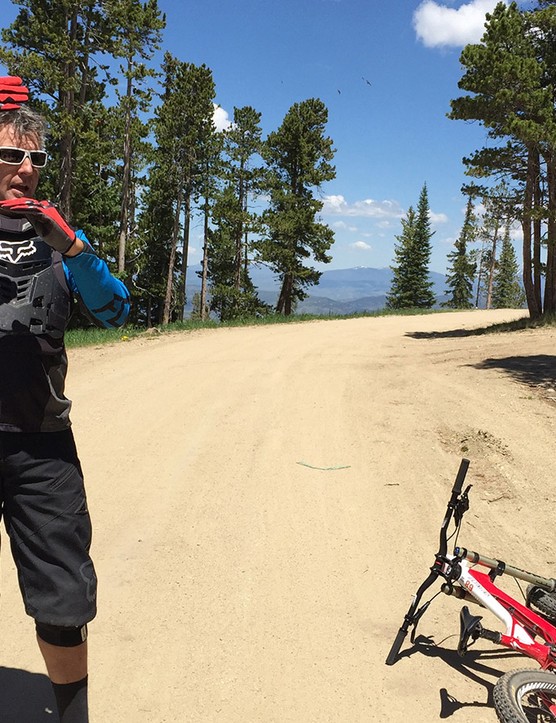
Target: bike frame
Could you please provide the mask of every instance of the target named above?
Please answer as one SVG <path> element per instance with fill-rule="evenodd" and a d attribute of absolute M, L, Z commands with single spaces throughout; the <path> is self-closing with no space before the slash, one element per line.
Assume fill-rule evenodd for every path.
<path fill-rule="evenodd" d="M 455 556 L 448 556 L 453 561 L 457 561 L 462 571 L 456 582 L 479 604 L 493 613 L 505 625 L 505 633 L 500 634 L 500 645 L 520 652 L 536 660 L 543 670 L 556 670 L 556 661 L 553 647 L 556 643 L 556 628 L 546 620 L 499 588 L 486 573 L 471 567 L 467 561 Z M 536 641 L 535 636 L 543 638 L 545 643 Z"/>
<path fill-rule="evenodd" d="M 452 555 L 447 552 L 449 538 L 447 532 L 453 519 L 459 532 L 463 516 L 469 507 L 468 494 L 471 484 L 462 492 L 463 485 L 470 460 L 462 459 L 440 530 L 440 545 L 428 577 L 420 586 L 414 596 L 386 660 L 387 665 L 394 664 L 409 629 L 413 627 L 412 640 L 417 624 L 432 600 L 427 601 L 419 607 L 421 598 L 428 588 L 441 578 L 445 580 L 441 588 L 442 592 L 465 600 L 474 602 L 489 610 L 501 621 L 505 628 L 504 633 L 485 629 L 479 622 L 483 618 L 471 616 L 466 608 L 462 609 L 459 653 L 464 656 L 470 638 L 475 640 L 481 637 L 503 646 L 520 652 L 536 660 L 543 670 L 556 672 L 556 626 L 498 587 L 495 583 L 496 578 L 504 574 L 528 582 L 549 592 L 556 591 L 556 579 L 543 577 L 509 565 L 500 560 L 489 558 L 457 546 Z M 489 573 L 484 572 L 481 568 L 491 569 Z"/>

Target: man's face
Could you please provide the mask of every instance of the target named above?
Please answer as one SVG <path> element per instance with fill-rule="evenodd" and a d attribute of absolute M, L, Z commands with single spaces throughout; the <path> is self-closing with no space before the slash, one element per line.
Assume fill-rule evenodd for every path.
<path fill-rule="evenodd" d="M 16 199 L 22 197 L 34 197 L 39 178 L 39 171 L 32 166 L 30 159 L 26 157 L 20 165 L 12 165 L 0 161 L 0 201 Z M 0 127 L 0 146 L 16 147 L 28 150 L 40 150 L 39 139 L 33 136 L 22 137 L 16 136 L 11 126 Z"/>

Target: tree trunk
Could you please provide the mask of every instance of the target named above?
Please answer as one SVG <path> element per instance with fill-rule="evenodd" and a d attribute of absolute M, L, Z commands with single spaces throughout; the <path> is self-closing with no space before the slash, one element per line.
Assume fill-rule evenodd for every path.
<path fill-rule="evenodd" d="M 291 315 L 292 309 L 292 276 L 290 273 L 286 273 L 283 278 L 279 297 L 276 308 L 276 312 L 280 314 Z"/>
<path fill-rule="evenodd" d="M 162 323 L 165 325 L 169 324 L 172 304 L 173 279 L 179 234 L 180 226 L 180 220 L 183 192 L 183 184 L 179 182 L 178 189 L 178 195 L 176 203 L 171 248 L 170 253 L 168 273 Z"/>
<path fill-rule="evenodd" d="M 547 160 L 548 215 L 547 226 L 547 251 L 544 304 L 544 314 L 554 314 L 556 311 L 556 164 L 555 157 L 551 155 Z"/>
<path fill-rule="evenodd" d="M 534 195 L 534 190 L 537 183 L 538 174 L 536 170 L 538 166 L 538 152 L 533 148 L 529 148 L 527 159 L 527 172 L 523 204 L 523 213 L 521 221 L 523 236 L 523 281 L 529 313 L 531 318 L 538 318 L 542 312 L 538 291 L 535 287 L 533 276 L 532 257 L 532 211 Z"/>
<path fill-rule="evenodd" d="M 235 240 L 234 277 L 234 287 L 239 292 L 241 288 L 242 265 L 243 259 L 243 222 L 242 220 L 237 223 L 235 230 Z M 243 213 L 245 203 L 244 194 L 243 161 L 240 167 L 240 176 L 238 200 L 238 204 L 241 211 Z"/>
<path fill-rule="evenodd" d="M 533 162 L 532 177 L 534 185 L 533 196 L 533 207 L 537 213 L 534 214 L 533 225 L 533 240 L 532 263 L 533 289 L 537 308 L 542 310 L 542 265 L 541 261 L 542 233 L 542 223 L 539 212 L 543 205 L 543 196 L 541 186 L 541 177 L 540 160 L 538 151 L 534 151 L 532 162 Z"/>
<path fill-rule="evenodd" d="M 491 258 L 488 277 L 488 281 L 486 301 L 486 309 L 492 308 L 492 295 L 496 264 L 496 257 L 497 239 L 500 227 L 497 219 L 493 235 L 491 247 Z"/>
<path fill-rule="evenodd" d="M 128 59 L 128 63 L 127 67 L 128 73 L 126 96 L 123 161 L 122 198 L 120 220 L 118 254 L 118 271 L 122 274 L 125 270 L 125 262 L 129 228 L 131 188 L 131 111 L 129 105 L 132 97 L 133 89 L 133 83 L 131 75 L 131 60 Z"/>
<path fill-rule="evenodd" d="M 481 291 L 484 272 L 484 241 L 480 253 L 480 258 L 478 271 L 477 276 L 477 284 L 475 306 L 477 309 L 479 308 Z"/>
<path fill-rule="evenodd" d="M 65 217 L 71 217 L 71 196 L 73 181 L 73 140 L 74 134 L 73 127 L 75 82 L 76 64 L 75 59 L 71 58 L 64 63 L 64 86 L 60 91 L 60 102 L 63 114 L 63 130 L 60 145 L 61 156 L 60 179 L 60 210 Z M 77 9 L 74 9 L 71 16 L 68 20 L 68 29 L 72 46 L 76 39 L 78 22 L 77 15 Z"/>
<path fill-rule="evenodd" d="M 190 231 L 191 203 L 191 182 L 188 178 L 184 194 L 185 217 L 184 220 L 184 236 L 182 256 L 183 295 L 183 296 L 179 317 L 183 322 L 185 311 L 185 305 L 187 301 L 187 280 L 188 258 Z"/>
<path fill-rule="evenodd" d="M 202 271 L 201 283 L 200 304 L 200 317 L 201 321 L 205 321 L 207 317 L 207 288 L 208 266 L 208 243 L 209 221 L 209 208 L 208 197 L 205 198 L 204 217 L 204 237 L 203 248 Z"/>

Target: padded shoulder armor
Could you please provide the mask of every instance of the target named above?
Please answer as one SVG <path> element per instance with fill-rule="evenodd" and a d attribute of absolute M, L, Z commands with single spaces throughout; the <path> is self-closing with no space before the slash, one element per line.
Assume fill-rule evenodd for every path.
<path fill-rule="evenodd" d="M 65 277 L 61 255 L 55 251 L 38 236 L 31 225 L 24 220 L 8 218 L 0 215 L 0 333 L 29 333 L 57 338 L 61 338 L 66 328 L 71 311 L 71 296 Z"/>

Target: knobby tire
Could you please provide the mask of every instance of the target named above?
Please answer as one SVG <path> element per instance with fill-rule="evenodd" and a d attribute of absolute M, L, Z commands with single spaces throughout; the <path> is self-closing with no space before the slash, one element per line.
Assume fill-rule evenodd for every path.
<path fill-rule="evenodd" d="M 526 669 L 528 670 L 511 671 L 503 675 L 497 682 L 493 691 L 494 704 L 498 718 L 501 723 L 552 723 L 556 720 L 556 714 L 550 711 L 551 705 L 556 712 L 556 674 L 547 671 Z"/>
<path fill-rule="evenodd" d="M 541 588 L 530 585 L 527 590 L 532 607 L 537 610 L 552 623 L 556 623 L 556 594 L 547 592 Z"/>

